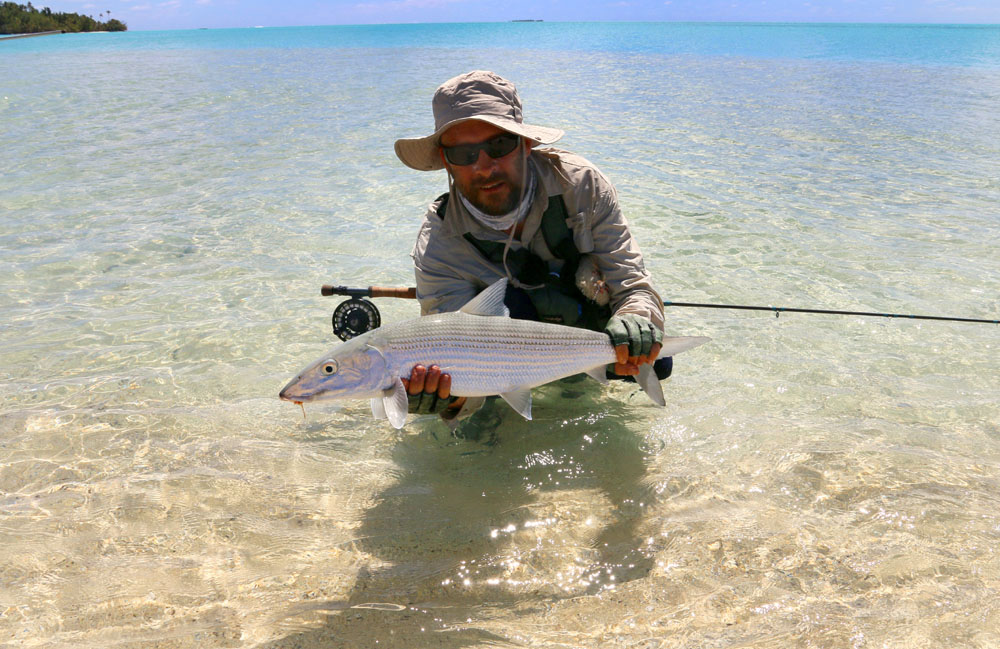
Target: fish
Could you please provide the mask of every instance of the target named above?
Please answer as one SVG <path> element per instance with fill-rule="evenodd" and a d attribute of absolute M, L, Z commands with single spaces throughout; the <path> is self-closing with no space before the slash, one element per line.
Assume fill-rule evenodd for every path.
<path fill-rule="evenodd" d="M 615 351 L 606 333 L 542 322 L 511 319 L 504 301 L 508 281 L 504 278 L 487 287 L 458 311 L 428 315 L 387 324 L 342 343 L 303 369 L 281 390 L 279 397 L 285 401 L 304 402 L 333 399 L 370 399 L 374 417 L 387 420 L 397 429 L 404 427 L 409 400 L 402 379 L 409 377 L 415 364 L 438 365 L 443 373 L 451 374 L 451 395 L 459 397 L 482 397 L 498 395 L 527 420 L 531 419 L 531 388 L 583 372 L 605 383 L 607 366 L 617 361 Z M 655 404 L 665 406 L 662 388 L 650 364 L 642 364 L 636 381 Z M 705 336 L 664 337 L 660 356 L 672 356 L 711 340 Z"/>

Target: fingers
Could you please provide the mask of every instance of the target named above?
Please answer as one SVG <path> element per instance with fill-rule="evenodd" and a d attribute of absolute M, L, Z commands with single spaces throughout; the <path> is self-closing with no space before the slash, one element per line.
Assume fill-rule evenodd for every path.
<path fill-rule="evenodd" d="M 662 332 L 652 321 L 645 317 L 634 314 L 624 314 L 620 316 L 613 316 L 608 322 L 604 331 L 610 336 L 612 344 L 615 348 L 617 364 L 637 365 L 650 362 L 658 356 L 662 341 Z"/>
<path fill-rule="evenodd" d="M 653 345 L 658 342 L 658 331 L 653 323 L 647 319 L 636 316 L 624 320 L 625 325 L 628 332 L 629 350 L 629 354 L 630 358 L 640 358 L 647 357 L 651 355 Z"/>
<path fill-rule="evenodd" d="M 651 364 L 656 361 L 662 348 L 662 344 L 659 342 L 653 342 L 648 354 L 637 357 L 631 357 L 627 360 L 629 364 L 635 365 L 636 373 L 638 372 L 638 365 Z"/>
<path fill-rule="evenodd" d="M 629 345 L 626 343 L 615 346 L 616 360 L 617 364 L 623 364 L 627 363 L 629 354 Z"/>
<path fill-rule="evenodd" d="M 653 343 L 653 333 L 654 325 L 648 321 L 640 325 L 640 344 L 637 356 L 648 356 L 651 350 Z"/>
<path fill-rule="evenodd" d="M 411 372 L 410 378 L 408 382 L 404 381 L 408 393 L 414 395 L 418 394 L 424 391 L 425 382 L 427 373 L 426 368 L 422 365 L 419 364 L 414 366 Z"/>
<path fill-rule="evenodd" d="M 644 342 L 647 349 L 648 344 L 651 340 L 647 330 L 642 323 L 638 322 L 634 319 L 630 319 L 626 321 L 626 325 L 629 331 L 629 344 L 630 357 L 638 357 L 643 354 Z"/>
<path fill-rule="evenodd" d="M 451 379 L 451 375 L 446 373 L 441 373 L 437 390 L 439 399 L 446 399 L 450 397 Z"/>
<path fill-rule="evenodd" d="M 652 363 L 656 361 L 662 348 L 661 342 L 652 342 L 648 355 L 634 356 L 629 355 L 629 344 L 623 344 L 615 347 L 616 359 L 613 370 L 615 374 L 626 376 L 633 376 L 638 374 L 639 365 Z"/>
<path fill-rule="evenodd" d="M 432 394 L 436 392 L 439 399 L 450 398 L 451 380 L 450 374 L 442 373 L 439 366 L 435 365 L 428 367 L 418 364 L 413 367 L 409 379 L 401 379 L 409 395 L 416 395 L 421 393 Z"/>
<path fill-rule="evenodd" d="M 620 376 L 633 376 L 638 374 L 638 367 L 636 364 L 628 363 L 615 363 L 614 366 L 613 372 Z"/>
<path fill-rule="evenodd" d="M 424 392 L 430 394 L 437 392 L 439 383 L 441 376 L 440 368 L 436 365 L 431 365 L 427 370 L 424 386 Z"/>

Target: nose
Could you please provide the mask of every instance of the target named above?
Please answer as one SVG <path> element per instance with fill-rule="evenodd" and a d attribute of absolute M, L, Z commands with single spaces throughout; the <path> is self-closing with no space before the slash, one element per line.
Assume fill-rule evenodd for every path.
<path fill-rule="evenodd" d="M 485 150 L 480 150 L 478 153 L 478 158 L 473 164 L 473 170 L 477 172 L 485 172 L 488 176 L 497 165 L 498 161 L 487 154 Z"/>

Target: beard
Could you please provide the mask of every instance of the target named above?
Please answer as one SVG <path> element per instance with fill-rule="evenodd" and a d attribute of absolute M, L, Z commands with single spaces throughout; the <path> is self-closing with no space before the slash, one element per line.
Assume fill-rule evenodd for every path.
<path fill-rule="evenodd" d="M 463 196 L 474 206 L 486 214 L 494 216 L 501 216 L 507 214 L 517 208 L 522 198 L 524 169 L 524 162 L 522 158 L 518 157 L 509 172 L 499 169 L 485 179 L 481 178 L 464 180 L 453 174 L 453 178 L 456 186 Z"/>

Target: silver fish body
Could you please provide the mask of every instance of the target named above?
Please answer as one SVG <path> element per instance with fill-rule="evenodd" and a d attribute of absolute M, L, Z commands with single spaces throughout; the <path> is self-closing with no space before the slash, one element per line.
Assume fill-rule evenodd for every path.
<path fill-rule="evenodd" d="M 616 361 L 614 349 L 607 334 L 578 328 L 506 317 L 503 299 L 506 283 L 503 279 L 482 292 L 459 312 L 436 314 L 388 324 L 339 345 L 298 374 L 280 393 L 281 399 L 302 402 L 320 399 L 373 398 L 373 411 L 378 417 L 383 411 L 396 428 L 402 426 L 406 415 L 406 394 L 401 379 L 408 378 L 415 364 L 436 365 L 451 377 L 451 395 L 473 397 L 499 395 L 530 420 L 530 388 L 583 372 L 602 380 L 606 366 Z M 656 403 L 664 404 L 661 388 L 649 366 L 644 365 L 638 382 Z M 664 338 L 662 355 L 672 355 L 705 342 L 707 338 Z"/>
<path fill-rule="evenodd" d="M 499 316 L 482 316 L 456 312 L 418 318 L 406 332 L 388 334 L 385 339 L 388 350 L 387 358 L 391 367 L 400 369 L 401 375 L 408 376 L 416 359 L 427 358 L 452 377 L 451 390 L 455 396 L 487 396 L 507 393 L 517 389 L 534 387 L 615 362 L 615 353 L 608 336 L 601 332 Z"/>

